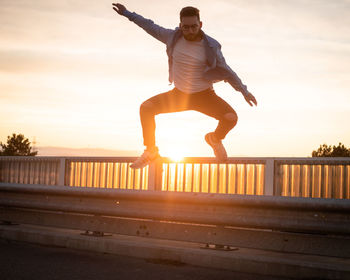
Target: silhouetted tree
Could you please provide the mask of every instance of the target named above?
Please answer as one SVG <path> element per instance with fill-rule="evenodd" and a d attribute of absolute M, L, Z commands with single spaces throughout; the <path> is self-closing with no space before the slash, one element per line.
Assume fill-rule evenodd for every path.
<path fill-rule="evenodd" d="M 0 142 L 1 149 L 0 154 L 2 156 L 33 156 L 37 155 L 37 151 L 31 151 L 32 149 L 31 144 L 27 138 L 25 138 L 23 134 L 12 134 L 12 137 L 8 136 L 7 139 L 7 144 L 2 144 L 4 143 Z"/>
<path fill-rule="evenodd" d="M 317 151 L 313 151 L 312 153 L 312 157 L 350 157 L 350 149 L 347 148 L 341 143 L 340 142 L 338 146 L 333 145 L 333 148 L 331 145 L 329 146 L 325 144 L 324 144 L 319 147 Z"/>

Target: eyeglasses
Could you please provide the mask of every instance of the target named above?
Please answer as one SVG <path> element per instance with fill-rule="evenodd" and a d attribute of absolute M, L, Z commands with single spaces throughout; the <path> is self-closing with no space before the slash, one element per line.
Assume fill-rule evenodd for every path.
<path fill-rule="evenodd" d="M 196 24 L 192 24 L 194 25 L 182 25 L 182 27 L 181 28 L 186 31 L 189 31 L 187 30 L 192 29 L 193 30 L 198 28 L 200 26 Z"/>

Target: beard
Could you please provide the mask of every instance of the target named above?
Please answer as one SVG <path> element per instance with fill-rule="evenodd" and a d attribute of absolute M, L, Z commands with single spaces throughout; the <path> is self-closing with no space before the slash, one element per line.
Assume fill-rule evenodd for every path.
<path fill-rule="evenodd" d="M 196 41 L 200 38 L 202 38 L 202 35 L 200 31 L 199 31 L 195 34 L 183 34 L 184 38 L 189 41 Z"/>

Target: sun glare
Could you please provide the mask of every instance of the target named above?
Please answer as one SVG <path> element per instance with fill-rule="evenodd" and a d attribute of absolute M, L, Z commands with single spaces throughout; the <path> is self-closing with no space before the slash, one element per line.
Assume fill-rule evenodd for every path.
<path fill-rule="evenodd" d="M 165 152 L 163 156 L 165 157 L 169 157 L 172 161 L 179 162 L 183 160 L 184 158 L 184 152 L 180 150 L 174 149 L 166 152 Z"/>

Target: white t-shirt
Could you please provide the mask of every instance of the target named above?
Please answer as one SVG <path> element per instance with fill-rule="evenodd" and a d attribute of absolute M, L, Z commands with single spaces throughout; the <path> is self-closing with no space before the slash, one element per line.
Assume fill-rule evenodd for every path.
<path fill-rule="evenodd" d="M 203 78 L 203 74 L 206 67 L 206 56 L 205 52 L 204 41 L 202 40 L 198 42 L 194 41 L 189 41 L 182 37 L 181 37 L 176 44 L 174 48 L 173 55 L 173 71 L 174 83 L 175 87 L 184 92 L 189 93 L 193 93 L 205 90 L 213 87 L 211 83 Z"/>

